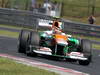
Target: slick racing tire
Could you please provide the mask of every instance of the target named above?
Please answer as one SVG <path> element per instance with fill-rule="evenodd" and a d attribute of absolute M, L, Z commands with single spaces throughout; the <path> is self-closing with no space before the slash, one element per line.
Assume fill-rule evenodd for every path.
<path fill-rule="evenodd" d="M 79 64 L 82 65 L 89 65 L 91 61 L 92 57 L 92 51 L 91 42 L 90 41 L 86 39 L 82 39 L 81 42 L 81 47 L 82 53 L 85 55 L 83 56 L 87 58 L 87 60 L 79 60 Z"/>
<path fill-rule="evenodd" d="M 28 36 L 30 35 L 30 31 L 28 30 L 21 30 L 20 35 L 19 33 L 18 46 L 18 52 L 21 53 L 25 53 L 26 45 Z"/>
<path fill-rule="evenodd" d="M 32 51 L 34 50 L 38 49 L 36 48 L 39 47 L 40 38 L 38 32 L 34 31 L 33 30 L 28 38 L 27 44 L 26 48 L 27 46 L 26 51 L 26 53 L 29 57 L 30 55 L 32 56 L 36 56 L 38 55 L 34 52 Z M 30 47 L 29 48 L 29 46 L 30 46 Z"/>
<path fill-rule="evenodd" d="M 32 31 L 30 37 L 30 44 L 34 46 L 39 46 L 40 42 L 40 40 L 39 33 L 35 31 Z"/>

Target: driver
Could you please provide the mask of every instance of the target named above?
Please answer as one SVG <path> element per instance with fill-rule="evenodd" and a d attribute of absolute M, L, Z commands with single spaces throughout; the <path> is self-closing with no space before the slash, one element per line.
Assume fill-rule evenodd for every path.
<path fill-rule="evenodd" d="M 62 31 L 61 26 L 58 19 L 56 18 L 53 22 L 52 29 L 54 33 L 59 33 L 59 35 Z"/>
<path fill-rule="evenodd" d="M 62 32 L 62 25 L 61 27 L 62 23 L 58 20 L 60 19 L 56 18 L 53 20 L 52 28 L 51 26 L 51 31 L 47 31 L 45 32 L 49 35 L 56 34 L 65 34 L 63 33 Z"/>

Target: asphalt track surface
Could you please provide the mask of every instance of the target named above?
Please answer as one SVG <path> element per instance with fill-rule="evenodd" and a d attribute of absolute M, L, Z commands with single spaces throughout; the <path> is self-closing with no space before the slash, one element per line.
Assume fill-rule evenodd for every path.
<path fill-rule="evenodd" d="M 15 38 L 11 38 L 5 37 L 0 36 L 0 53 L 4 53 L 12 55 L 19 57 L 26 58 L 33 60 L 39 61 L 42 62 L 49 64 L 50 64 L 62 67 L 71 69 L 86 73 L 90 74 L 91 75 L 100 75 L 100 50 L 93 50 L 93 59 L 92 63 L 88 66 L 83 66 L 78 64 L 78 63 L 66 61 L 59 61 L 61 60 L 57 61 L 52 59 L 50 59 L 46 57 L 41 56 L 43 57 L 40 56 L 36 57 L 29 57 L 24 54 L 18 53 L 17 50 L 17 41 L 19 41 Z"/>

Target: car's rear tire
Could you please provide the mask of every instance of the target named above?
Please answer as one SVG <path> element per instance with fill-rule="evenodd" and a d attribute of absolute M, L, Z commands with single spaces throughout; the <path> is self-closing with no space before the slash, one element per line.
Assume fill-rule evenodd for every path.
<path fill-rule="evenodd" d="M 30 35 L 30 31 L 28 30 L 21 30 L 20 35 L 19 33 L 18 44 L 18 52 L 21 53 L 25 53 L 26 45 L 28 36 Z"/>
<path fill-rule="evenodd" d="M 34 31 L 32 31 L 28 39 L 27 44 L 26 53 L 29 57 L 29 55 L 33 56 L 37 56 L 38 55 L 34 52 L 32 51 L 38 48 L 36 47 L 39 47 L 40 42 L 40 38 L 38 32 Z M 29 47 L 29 46 L 33 46 L 34 47 Z"/>
<path fill-rule="evenodd" d="M 85 55 L 83 56 L 87 58 L 87 60 L 79 60 L 79 64 L 82 65 L 89 65 L 92 59 L 92 46 L 91 48 L 92 45 L 90 41 L 86 39 L 82 39 L 81 42 L 81 49 L 82 51 L 81 52 Z"/>

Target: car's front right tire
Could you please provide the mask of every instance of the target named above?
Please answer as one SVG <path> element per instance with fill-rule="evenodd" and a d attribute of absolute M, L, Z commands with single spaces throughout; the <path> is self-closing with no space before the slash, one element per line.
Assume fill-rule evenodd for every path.
<path fill-rule="evenodd" d="M 91 48 L 92 45 L 90 41 L 91 40 L 83 39 L 81 41 L 81 50 L 83 51 L 81 51 L 84 55 L 85 58 L 87 58 L 87 60 L 79 60 L 79 64 L 82 65 L 89 65 L 92 59 L 92 46 Z"/>

